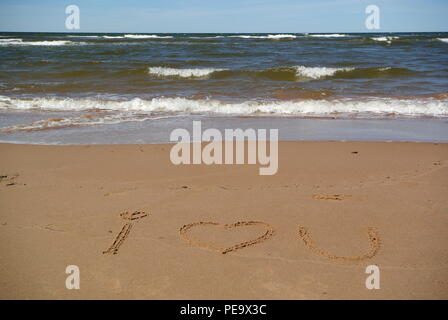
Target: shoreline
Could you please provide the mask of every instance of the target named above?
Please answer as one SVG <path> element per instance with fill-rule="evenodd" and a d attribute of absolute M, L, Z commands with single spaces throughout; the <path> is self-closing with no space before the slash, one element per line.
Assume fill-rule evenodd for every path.
<path fill-rule="evenodd" d="M 386 119 L 325 119 L 286 117 L 219 117 L 193 115 L 176 115 L 161 119 L 103 125 L 65 127 L 23 132 L 0 133 L 0 142 L 5 143 L 47 145 L 90 145 L 113 144 L 148 144 L 169 143 L 170 134 L 174 129 L 183 128 L 191 132 L 192 128 L 192 121 L 201 121 L 203 129 L 215 128 L 221 131 L 228 129 L 279 129 L 279 141 L 375 141 L 420 142 L 448 142 L 447 119 L 443 118 L 438 119 L 414 118 Z M 27 113 L 9 114 L 4 117 L 5 125 L 0 120 L 0 126 L 4 127 L 33 122 L 55 117 L 63 117 L 69 114 L 47 113 L 39 115 Z"/>
<path fill-rule="evenodd" d="M 283 142 L 279 144 L 279 171 L 273 176 L 258 176 L 258 165 L 172 165 L 169 159 L 170 144 L 56 146 L 1 144 L 0 219 L 0 299 L 312 299 L 448 299 L 448 218 L 445 214 L 448 208 L 448 143 L 377 142 Z M 65 289 L 65 267 L 76 264 L 80 270 L 81 290 Z M 375 264 L 381 269 L 381 290 L 367 290 L 365 268 Z M 133 226 L 114 255 L 113 243 L 127 222 Z"/>

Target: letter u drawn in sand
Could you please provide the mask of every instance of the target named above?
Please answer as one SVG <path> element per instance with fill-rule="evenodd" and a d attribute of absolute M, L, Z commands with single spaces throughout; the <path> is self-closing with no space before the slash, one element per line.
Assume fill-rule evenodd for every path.
<path fill-rule="evenodd" d="M 381 244 L 379 236 L 377 231 L 375 228 L 369 227 L 367 232 L 369 240 L 369 245 L 370 247 L 368 252 L 362 255 L 358 256 L 349 257 L 343 256 L 339 256 L 332 254 L 317 247 L 313 240 L 309 231 L 306 227 L 299 225 L 299 236 L 303 241 L 308 249 L 312 251 L 317 254 L 332 260 L 344 262 L 357 262 L 372 258 L 376 255 L 380 248 Z"/>

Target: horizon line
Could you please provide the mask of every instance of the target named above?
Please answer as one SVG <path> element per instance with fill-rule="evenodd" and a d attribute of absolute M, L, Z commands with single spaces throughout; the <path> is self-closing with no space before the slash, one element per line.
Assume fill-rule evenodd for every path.
<path fill-rule="evenodd" d="M 448 33 L 448 31 L 379 31 L 353 32 L 348 31 L 316 32 L 290 32 L 286 31 L 282 32 L 136 32 L 132 31 L 114 32 L 106 32 L 102 31 L 98 32 L 92 31 L 4 31 L 0 30 L 0 33 L 71 33 L 94 33 L 117 34 L 131 33 L 136 34 L 338 34 L 347 33 L 354 34 L 377 33 Z"/>

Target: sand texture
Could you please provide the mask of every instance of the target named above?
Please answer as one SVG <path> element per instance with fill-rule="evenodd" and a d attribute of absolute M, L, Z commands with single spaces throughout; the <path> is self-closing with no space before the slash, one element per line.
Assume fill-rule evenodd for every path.
<path fill-rule="evenodd" d="M 279 170 L 275 176 L 259 176 L 259 165 L 172 165 L 169 159 L 170 145 L 42 146 L 0 144 L 0 299 L 13 299 L 286 299 L 448 299 L 448 144 L 420 143 L 328 142 L 280 142 L 279 147 Z M 369 264 L 380 267 L 381 290 L 366 290 L 366 268 Z M 65 285 L 67 265 L 77 265 L 80 270 L 80 290 L 68 290 Z"/>

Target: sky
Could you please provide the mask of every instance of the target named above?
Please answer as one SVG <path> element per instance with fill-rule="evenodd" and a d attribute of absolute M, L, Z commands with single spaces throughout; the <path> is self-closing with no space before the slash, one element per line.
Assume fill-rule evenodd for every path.
<path fill-rule="evenodd" d="M 448 31 L 448 0 L 68 0 L 0 0 L 0 31 L 39 32 L 74 32 L 65 28 L 65 21 L 68 15 L 64 12 L 68 5 L 77 5 L 80 10 L 80 29 L 75 32 L 172 33 L 244 33 L 357 32 L 413 32 Z M 365 12 L 366 6 L 373 4 L 380 8 L 380 30 L 368 30 L 365 26 L 365 21 L 368 16 Z"/>

